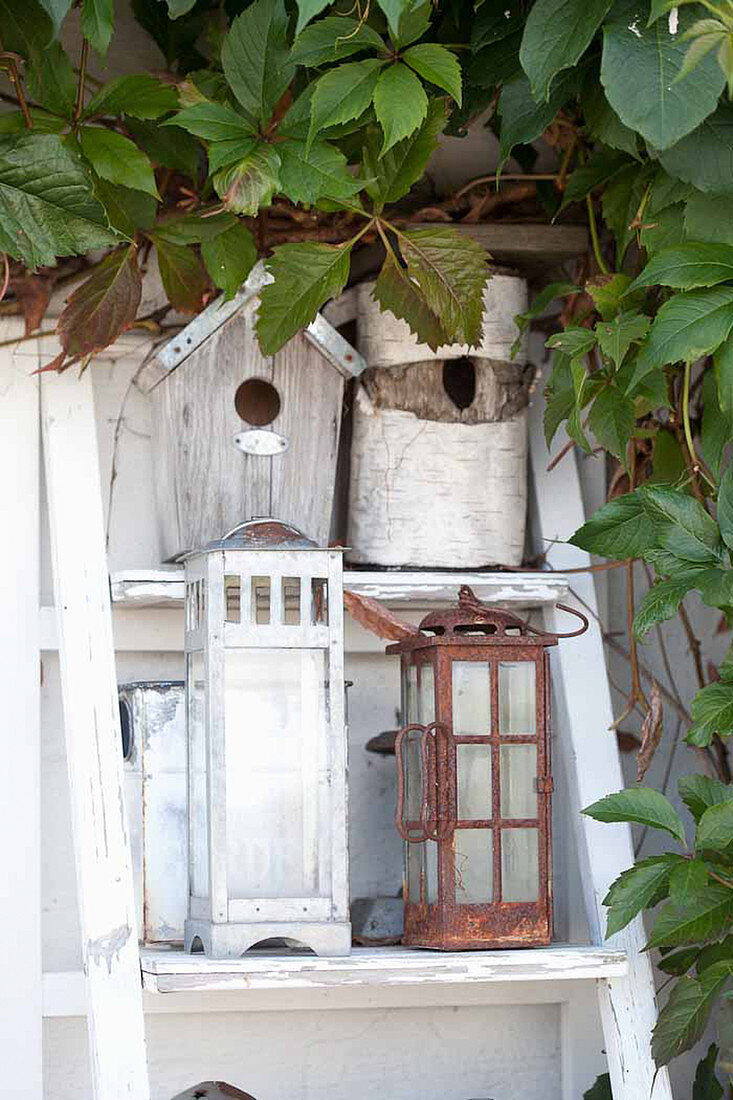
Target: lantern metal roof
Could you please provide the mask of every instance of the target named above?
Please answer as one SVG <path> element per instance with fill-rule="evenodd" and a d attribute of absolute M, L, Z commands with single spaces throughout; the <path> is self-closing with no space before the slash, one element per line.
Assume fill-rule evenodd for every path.
<path fill-rule="evenodd" d="M 223 550 L 263 550 L 267 551 L 324 549 L 295 527 L 272 517 L 253 517 L 237 526 L 220 538 L 212 541 L 202 548 L 184 556 L 184 560 L 189 557 L 205 553 Z"/>

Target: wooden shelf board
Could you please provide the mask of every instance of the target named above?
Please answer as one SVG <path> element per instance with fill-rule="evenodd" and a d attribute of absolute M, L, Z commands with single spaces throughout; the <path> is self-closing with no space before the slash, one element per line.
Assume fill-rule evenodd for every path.
<path fill-rule="evenodd" d="M 370 596 L 388 603 L 422 605 L 455 601 L 460 585 L 469 584 L 480 600 L 516 607 L 533 607 L 553 604 L 567 596 L 569 580 L 562 574 L 543 572 L 469 572 L 389 570 L 347 570 L 344 574 L 344 586 L 360 594 Z M 169 608 L 182 606 L 184 594 L 183 570 L 175 567 L 152 570 L 135 570 L 112 573 L 110 580 L 113 606 L 118 607 Z"/>
<path fill-rule="evenodd" d="M 189 991 L 241 991 L 279 989 L 320 989 L 347 986 L 373 987 L 508 982 L 531 982 L 543 980 L 590 979 L 620 977 L 627 973 L 626 955 L 622 952 L 593 946 L 553 945 L 547 948 L 499 951 L 442 953 L 396 947 L 372 948 L 355 948 L 351 956 L 343 958 L 322 958 L 311 956 L 266 956 L 224 960 L 215 960 L 174 949 L 142 949 L 141 956 L 144 989 L 157 993 L 179 993 Z"/>

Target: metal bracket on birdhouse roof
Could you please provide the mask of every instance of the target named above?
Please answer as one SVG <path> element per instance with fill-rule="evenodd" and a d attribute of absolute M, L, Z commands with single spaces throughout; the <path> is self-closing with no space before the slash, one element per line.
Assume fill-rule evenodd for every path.
<path fill-rule="evenodd" d="M 260 293 L 263 287 L 274 280 L 266 270 L 263 261 L 258 261 L 241 289 L 228 302 L 221 295 L 192 320 L 177 336 L 164 346 L 157 356 L 157 365 L 167 373 L 175 369 L 203 344 L 206 340 Z M 308 327 L 303 330 L 304 337 L 345 377 L 358 377 L 366 368 L 367 362 L 319 312 Z"/>

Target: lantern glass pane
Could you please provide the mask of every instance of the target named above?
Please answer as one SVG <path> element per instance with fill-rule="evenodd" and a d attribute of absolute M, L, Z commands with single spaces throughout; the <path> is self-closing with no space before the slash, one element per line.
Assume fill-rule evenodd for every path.
<path fill-rule="evenodd" d="M 187 691 L 189 758 L 189 801 L 190 886 L 192 895 L 198 897 L 208 897 L 209 889 L 207 791 L 204 654 L 201 650 L 187 655 Z"/>
<path fill-rule="evenodd" d="M 313 578 L 311 582 L 311 620 L 313 624 L 328 624 L 328 582 L 326 578 Z"/>
<path fill-rule="evenodd" d="M 424 859 L 424 843 L 405 843 L 406 874 L 406 886 L 408 899 L 415 904 L 420 903 L 420 881 L 423 873 Z"/>
<path fill-rule="evenodd" d="M 435 841 L 427 840 L 424 845 L 425 853 L 426 900 L 430 905 L 438 901 L 438 846 Z"/>
<path fill-rule="evenodd" d="M 491 716 L 489 663 L 485 662 L 452 661 L 453 735 L 486 735 L 490 733 Z"/>
<path fill-rule="evenodd" d="M 417 822 L 419 819 L 422 800 L 422 768 L 420 734 L 417 730 L 405 734 L 402 742 L 403 768 L 405 783 L 404 806 L 404 818 L 406 822 Z"/>
<path fill-rule="evenodd" d="M 270 623 L 270 576 L 251 576 L 251 606 L 252 622 L 259 625 L 266 625 Z"/>
<path fill-rule="evenodd" d="M 326 751 L 327 716 L 326 711 L 325 652 L 313 649 L 232 649 L 224 652 L 227 877 L 229 898 L 319 897 L 319 883 L 328 881 L 329 868 L 322 866 L 325 848 L 319 853 L 319 825 L 328 821 L 328 781 Z"/>
<path fill-rule="evenodd" d="M 429 725 L 435 721 L 435 685 L 434 670 L 432 664 L 420 664 L 419 703 L 419 722 L 424 725 Z"/>
<path fill-rule="evenodd" d="M 487 819 L 491 817 L 491 772 L 492 764 L 490 744 L 472 743 L 464 744 L 458 743 L 456 747 L 457 791 L 457 816 L 459 820 Z"/>
<path fill-rule="evenodd" d="M 286 625 L 299 625 L 301 620 L 301 600 L 300 577 L 282 577 L 282 607 L 283 623 Z"/>
<path fill-rule="evenodd" d="M 487 829 L 456 829 L 454 834 L 455 852 L 455 896 L 457 904 L 486 904 L 491 902 L 493 897 L 493 850 L 492 831 Z"/>
<path fill-rule="evenodd" d="M 407 667 L 405 686 L 405 695 L 406 725 L 418 722 L 417 694 L 417 668 L 413 665 Z"/>
<path fill-rule="evenodd" d="M 505 818 L 537 818 L 537 794 L 535 788 L 535 782 L 537 775 L 537 750 L 535 744 L 502 744 L 500 748 L 500 759 L 501 815 Z"/>
<path fill-rule="evenodd" d="M 525 661 L 521 662 L 503 662 L 499 664 L 499 718 L 500 732 L 505 735 L 532 735 L 536 733 L 536 668 L 534 662 Z"/>
<path fill-rule="evenodd" d="M 538 829 L 516 828 L 502 829 L 501 848 L 502 886 L 502 900 L 506 902 L 531 902 L 538 900 L 539 888 Z"/>
<path fill-rule="evenodd" d="M 239 575 L 232 575 L 228 574 L 224 576 L 225 621 L 239 623 L 241 611 L 241 580 Z"/>

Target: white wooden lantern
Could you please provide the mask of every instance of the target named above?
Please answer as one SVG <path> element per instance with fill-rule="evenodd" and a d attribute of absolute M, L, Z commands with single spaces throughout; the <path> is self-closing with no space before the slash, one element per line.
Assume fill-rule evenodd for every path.
<path fill-rule="evenodd" d="M 346 737 L 344 713 L 342 552 L 318 547 L 295 528 L 272 519 L 254 519 L 186 558 L 185 644 L 188 742 L 189 898 L 184 947 L 218 957 L 237 957 L 253 946 L 277 939 L 307 947 L 322 955 L 349 955 L 346 765 Z"/>

